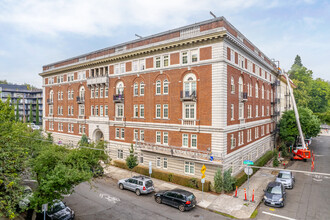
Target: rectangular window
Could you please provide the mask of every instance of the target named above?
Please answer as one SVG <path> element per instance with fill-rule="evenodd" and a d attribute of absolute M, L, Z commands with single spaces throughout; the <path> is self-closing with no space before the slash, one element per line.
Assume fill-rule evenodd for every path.
<path fill-rule="evenodd" d="M 231 120 L 234 120 L 234 104 L 231 104 Z"/>
<path fill-rule="evenodd" d="M 157 144 L 161 144 L 161 133 L 162 132 L 158 131 L 156 133 L 156 142 Z"/>
<path fill-rule="evenodd" d="M 163 168 L 166 169 L 168 168 L 168 162 L 167 158 L 163 158 Z"/>
<path fill-rule="evenodd" d="M 261 136 L 264 136 L 264 126 L 262 126 L 261 129 Z"/>
<path fill-rule="evenodd" d="M 191 63 L 194 63 L 198 61 L 198 50 L 196 49 L 197 50 L 192 50 L 191 53 Z"/>
<path fill-rule="evenodd" d="M 134 117 L 138 117 L 138 105 L 134 105 Z"/>
<path fill-rule="evenodd" d="M 103 94 L 104 90 L 103 88 L 102 88 L 100 88 L 100 98 L 104 98 L 103 97 L 104 92 Z"/>
<path fill-rule="evenodd" d="M 168 80 L 164 80 L 163 85 L 163 94 L 168 94 L 169 88 L 169 84 Z"/>
<path fill-rule="evenodd" d="M 105 116 L 108 116 L 108 105 L 106 105 L 105 108 Z"/>
<path fill-rule="evenodd" d="M 156 81 L 156 95 L 160 95 L 161 93 L 161 82 L 160 81 Z"/>
<path fill-rule="evenodd" d="M 267 116 L 269 116 L 269 106 L 267 106 Z"/>
<path fill-rule="evenodd" d="M 185 161 L 185 173 L 188 174 L 192 174 L 196 173 L 194 172 L 195 170 L 195 166 L 194 162 L 191 162 Z"/>
<path fill-rule="evenodd" d="M 156 118 L 161 118 L 161 106 L 162 105 L 158 104 L 156 106 Z"/>
<path fill-rule="evenodd" d="M 98 105 L 96 105 L 95 108 L 95 116 L 99 116 L 99 112 Z"/>
<path fill-rule="evenodd" d="M 134 86 L 133 90 L 133 94 L 134 96 L 138 96 L 138 84 L 136 83 L 134 83 L 134 84 L 133 88 Z"/>
<path fill-rule="evenodd" d="M 91 89 L 91 98 L 94 98 L 94 89 Z"/>
<path fill-rule="evenodd" d="M 159 169 L 161 166 L 161 159 L 162 158 L 158 157 L 156 159 L 156 165 Z"/>
<path fill-rule="evenodd" d="M 168 104 L 164 104 L 163 107 L 163 118 L 167 119 L 168 117 Z"/>
<path fill-rule="evenodd" d="M 117 65 L 114 65 L 114 72 L 115 74 L 119 74 L 119 64 L 115 64 Z"/>
<path fill-rule="evenodd" d="M 116 104 L 116 117 L 123 117 L 124 113 L 124 105 L 122 104 Z"/>
<path fill-rule="evenodd" d="M 134 141 L 138 140 L 138 130 L 136 129 L 134 129 L 134 135 L 133 139 Z"/>
<path fill-rule="evenodd" d="M 255 138 L 257 139 L 259 136 L 259 127 L 256 127 L 255 130 Z"/>
<path fill-rule="evenodd" d="M 105 87 L 104 97 L 106 97 L 107 99 L 108 95 L 108 87 Z"/>
<path fill-rule="evenodd" d="M 116 128 L 116 138 L 119 139 L 120 137 L 120 129 L 118 128 Z"/>
<path fill-rule="evenodd" d="M 123 150 L 118 149 L 117 158 L 119 159 L 123 159 Z"/>
<path fill-rule="evenodd" d="M 138 71 L 138 61 L 136 60 L 132 62 L 134 63 L 132 65 L 133 67 L 133 71 Z"/>
<path fill-rule="evenodd" d="M 144 118 L 144 106 L 142 103 L 140 106 L 140 118 Z"/>
<path fill-rule="evenodd" d="M 187 119 L 195 119 L 195 104 L 184 104 L 184 118 Z"/>
<path fill-rule="evenodd" d="M 169 55 L 164 55 L 163 58 L 163 67 L 165 67 L 169 66 Z"/>
<path fill-rule="evenodd" d="M 236 140 L 233 133 L 232 135 L 231 133 L 231 149 L 234 149 L 236 146 Z"/>
<path fill-rule="evenodd" d="M 239 103 L 239 119 L 243 119 L 244 117 L 244 103 Z"/>
<path fill-rule="evenodd" d="M 100 108 L 100 116 L 102 116 L 104 115 L 103 112 L 104 114 L 103 110 L 104 112 L 103 105 L 101 105 Z"/>
<path fill-rule="evenodd" d="M 161 57 L 159 56 L 157 57 L 155 57 L 155 66 L 156 68 L 160 68 L 161 66 Z"/>
<path fill-rule="evenodd" d="M 258 105 L 256 105 L 256 117 L 258 117 Z"/>
<path fill-rule="evenodd" d="M 143 82 L 141 83 L 140 84 L 140 95 L 143 96 L 144 96 L 144 92 L 145 86 Z"/>
<path fill-rule="evenodd" d="M 188 64 L 188 51 L 185 51 L 181 53 L 181 56 L 182 64 Z"/>
<path fill-rule="evenodd" d="M 144 130 L 140 130 L 140 141 L 144 141 Z"/>
<path fill-rule="evenodd" d="M 262 117 L 264 117 L 264 106 L 262 106 Z"/>
<path fill-rule="evenodd" d="M 143 154 L 141 153 L 139 158 L 140 158 L 139 162 L 140 161 L 139 163 L 143 164 L 144 160 L 143 158 Z"/>
<path fill-rule="evenodd" d="M 99 94 L 99 91 L 97 87 L 95 90 L 95 98 L 98 98 Z"/>
<path fill-rule="evenodd" d="M 85 109 L 85 105 L 79 105 L 79 114 L 80 116 L 84 116 L 85 112 L 84 113 Z"/>
<path fill-rule="evenodd" d="M 164 145 L 168 145 L 168 132 L 163 132 L 163 143 Z"/>
<path fill-rule="evenodd" d="M 139 61 L 140 67 L 140 71 L 145 70 L 145 59 L 140 59 Z"/>
<path fill-rule="evenodd" d="M 188 147 L 188 134 L 183 134 L 182 137 L 182 146 L 184 147 Z"/>
<path fill-rule="evenodd" d="M 235 54 L 234 50 L 230 50 L 231 55 L 230 53 L 231 57 L 232 58 L 230 58 L 232 62 L 235 62 Z"/>
<path fill-rule="evenodd" d="M 121 139 L 124 139 L 125 137 L 125 132 L 124 128 L 121 128 Z"/>
<path fill-rule="evenodd" d="M 196 134 L 192 134 L 191 137 L 191 147 L 193 148 L 197 148 L 197 135 Z"/>
<path fill-rule="evenodd" d="M 121 73 L 125 73 L 125 63 L 121 63 L 120 66 L 120 71 Z"/>

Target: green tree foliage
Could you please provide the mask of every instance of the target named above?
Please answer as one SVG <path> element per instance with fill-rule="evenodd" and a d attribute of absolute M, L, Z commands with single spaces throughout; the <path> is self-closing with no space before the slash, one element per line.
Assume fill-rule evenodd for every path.
<path fill-rule="evenodd" d="M 229 169 L 225 171 L 224 170 L 223 184 L 223 188 L 225 192 L 229 192 L 233 191 L 234 187 L 236 181 L 234 177 L 231 176 L 232 170 L 231 168 Z"/>
<path fill-rule="evenodd" d="M 330 126 L 330 110 L 326 111 L 328 112 L 320 113 L 316 113 L 314 114 L 318 116 L 322 123 L 329 124 Z"/>
<path fill-rule="evenodd" d="M 311 98 L 308 106 L 313 112 L 317 113 L 321 113 L 325 112 L 329 109 L 330 89 L 329 83 L 328 83 L 323 80 L 319 78 L 317 79 L 312 81 L 310 93 Z"/>
<path fill-rule="evenodd" d="M 127 167 L 131 170 L 138 165 L 138 161 L 137 156 L 134 155 L 134 151 L 133 144 L 131 144 L 131 147 L 129 151 L 130 153 L 128 157 L 126 159 L 126 163 Z"/>
<path fill-rule="evenodd" d="M 39 123 L 39 107 L 38 98 L 36 101 L 36 125 L 39 125 L 40 121 Z"/>
<path fill-rule="evenodd" d="M 84 134 L 83 134 L 80 141 L 79 140 L 79 145 L 82 146 L 87 146 L 88 144 L 88 139 L 86 135 Z"/>
<path fill-rule="evenodd" d="M 223 179 L 222 172 L 220 168 L 218 168 L 214 176 L 214 189 L 217 193 L 221 193 L 223 189 Z"/>
<path fill-rule="evenodd" d="M 303 65 L 302 64 L 301 57 L 298 55 L 297 54 L 295 58 L 294 65 L 296 65 L 302 67 Z"/>
<path fill-rule="evenodd" d="M 279 152 L 275 151 L 274 152 L 273 167 L 278 167 L 279 165 L 278 157 L 278 153 Z"/>
<path fill-rule="evenodd" d="M 29 121 L 31 123 L 33 123 L 33 114 L 32 107 L 32 103 L 30 103 L 30 108 Z"/>
<path fill-rule="evenodd" d="M 295 115 L 293 110 L 291 110 L 283 113 L 282 117 L 280 120 L 279 124 L 280 128 L 280 132 L 279 134 L 281 139 L 287 143 L 294 143 L 296 139 L 299 135 L 299 133 L 296 122 Z M 320 131 L 320 127 L 321 123 L 317 116 L 314 115 L 311 110 L 307 108 L 299 107 L 298 110 L 301 125 L 303 133 L 306 136 L 313 137 L 317 136 Z"/>
<path fill-rule="evenodd" d="M 0 84 L 8 84 L 7 80 L 0 80 Z"/>

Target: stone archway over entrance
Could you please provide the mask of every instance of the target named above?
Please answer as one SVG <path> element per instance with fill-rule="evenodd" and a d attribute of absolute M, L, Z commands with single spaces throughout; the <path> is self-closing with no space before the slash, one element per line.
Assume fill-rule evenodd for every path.
<path fill-rule="evenodd" d="M 96 130 L 95 130 L 93 135 L 93 139 L 95 143 L 102 140 L 103 141 L 104 140 L 104 136 L 102 131 L 98 129 Z"/>

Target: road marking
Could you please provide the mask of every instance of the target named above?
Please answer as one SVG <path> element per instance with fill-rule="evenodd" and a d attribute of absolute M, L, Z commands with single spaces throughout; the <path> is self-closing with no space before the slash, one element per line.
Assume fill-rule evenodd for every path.
<path fill-rule="evenodd" d="M 271 211 L 275 211 L 275 209 L 270 208 L 269 210 Z"/>
<path fill-rule="evenodd" d="M 107 201 L 115 204 L 120 201 L 120 199 L 115 197 L 113 197 L 108 194 L 104 194 L 100 193 L 99 196 L 101 198 L 103 198 L 107 200 Z"/>
<path fill-rule="evenodd" d="M 286 219 L 289 220 L 296 220 L 293 218 L 288 217 L 275 214 L 263 211 L 262 213 L 273 216 L 280 218 Z"/>

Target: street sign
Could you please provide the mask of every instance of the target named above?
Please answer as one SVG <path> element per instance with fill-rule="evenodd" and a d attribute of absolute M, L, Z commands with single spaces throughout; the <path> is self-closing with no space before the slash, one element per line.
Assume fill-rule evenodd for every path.
<path fill-rule="evenodd" d="M 202 177 L 203 180 L 205 178 L 205 174 L 203 174 Z"/>
<path fill-rule="evenodd" d="M 203 183 L 204 185 L 205 181 L 205 177 L 201 179 L 201 183 Z"/>
<path fill-rule="evenodd" d="M 214 157 L 212 156 L 210 156 L 210 161 L 213 161 Z"/>
<path fill-rule="evenodd" d="M 253 161 L 249 160 L 245 160 L 244 159 L 243 164 L 248 165 L 253 165 L 254 164 Z"/>
<path fill-rule="evenodd" d="M 42 204 L 42 212 L 46 212 L 48 209 L 48 204 Z"/>
<path fill-rule="evenodd" d="M 252 175 L 253 171 L 254 170 L 250 167 L 246 167 L 245 169 L 244 167 L 244 172 L 248 175 Z"/>
<path fill-rule="evenodd" d="M 206 165 L 205 167 L 204 163 L 201 169 L 201 173 L 204 174 L 206 170 Z"/>
<path fill-rule="evenodd" d="M 149 161 L 149 174 L 152 174 L 152 163 L 153 162 Z"/>

